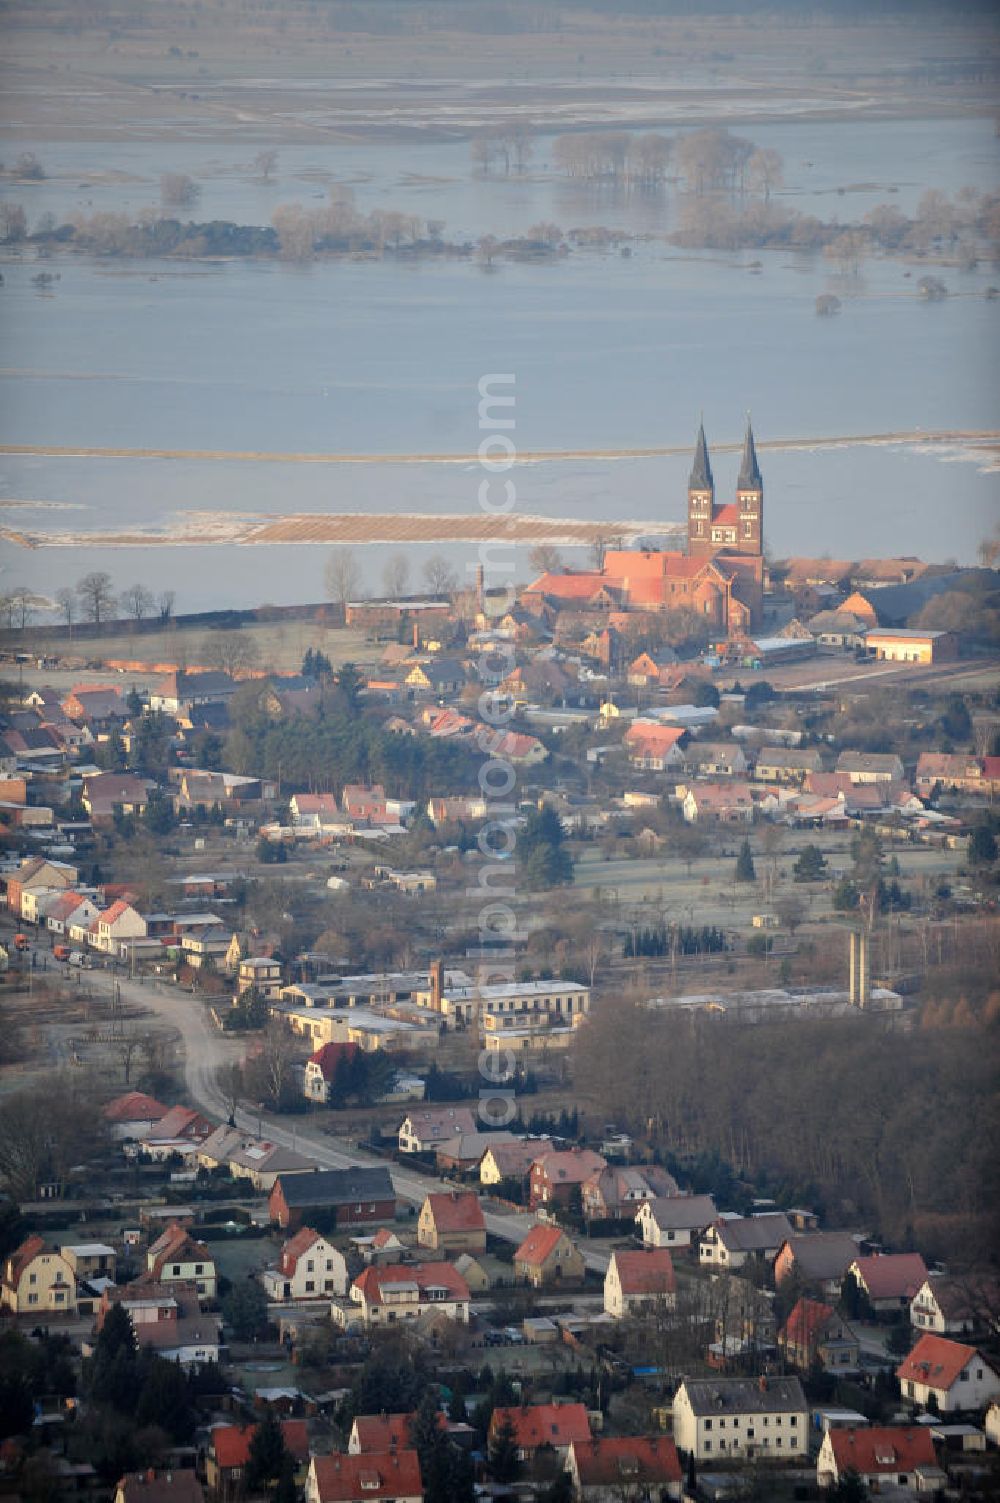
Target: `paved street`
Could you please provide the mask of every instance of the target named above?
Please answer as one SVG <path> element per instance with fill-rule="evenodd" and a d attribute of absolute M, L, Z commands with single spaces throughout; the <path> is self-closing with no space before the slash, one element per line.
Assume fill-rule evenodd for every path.
<path fill-rule="evenodd" d="M 214 1028 L 202 1002 L 174 987 L 151 981 L 143 984 L 121 980 L 121 995 L 126 1001 L 154 1012 L 180 1033 L 185 1059 L 185 1076 L 190 1103 L 221 1122 L 228 1117 L 228 1105 L 217 1081 L 220 1068 L 242 1057 L 243 1043 L 228 1039 Z M 309 1155 L 322 1167 L 338 1169 L 361 1165 L 384 1165 L 386 1161 L 312 1129 L 307 1118 L 290 1127 L 265 1113 L 262 1119 L 271 1140 Z M 397 1196 L 419 1206 L 428 1192 L 449 1188 L 446 1182 L 434 1176 L 403 1170 L 393 1163 L 390 1167 Z M 489 1234 L 518 1245 L 536 1220 L 527 1213 L 484 1212 Z M 606 1272 L 609 1255 L 583 1238 L 579 1243 L 589 1268 L 600 1273 Z M 237 1124 L 246 1131 L 257 1133 L 258 1112 L 236 1111 Z M 105 971 L 92 971 L 88 976 L 95 989 L 110 991 L 114 981 Z"/>

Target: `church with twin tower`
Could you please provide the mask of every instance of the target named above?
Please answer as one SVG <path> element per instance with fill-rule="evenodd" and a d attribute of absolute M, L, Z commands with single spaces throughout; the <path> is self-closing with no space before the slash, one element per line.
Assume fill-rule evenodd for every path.
<path fill-rule="evenodd" d="M 699 426 L 694 459 L 688 487 L 688 557 L 709 557 L 733 551 L 741 556 L 763 557 L 763 483 L 758 463 L 752 427 L 748 419 L 734 503 L 716 505 L 714 479 L 703 425 Z"/>
<path fill-rule="evenodd" d="M 717 504 L 711 461 L 703 425 L 699 428 L 688 486 L 686 552 L 639 548 L 607 551 L 601 570 L 548 572 L 531 585 L 524 595 L 543 599 L 556 608 L 606 612 L 611 625 L 617 615 L 685 609 L 705 617 L 713 635 L 739 637 L 760 629 L 763 617 L 763 485 L 752 428 L 748 418 L 733 502 Z"/>

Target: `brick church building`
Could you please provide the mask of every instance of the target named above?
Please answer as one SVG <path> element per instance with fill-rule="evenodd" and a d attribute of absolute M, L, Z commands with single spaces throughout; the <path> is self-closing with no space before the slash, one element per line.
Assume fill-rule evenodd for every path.
<path fill-rule="evenodd" d="M 720 505 L 716 501 L 714 480 L 703 425 L 699 429 L 688 489 L 687 552 L 639 549 L 607 551 L 601 570 L 545 573 L 524 591 L 525 600 L 540 599 L 559 609 L 609 612 L 691 610 L 708 618 L 713 634 L 742 635 L 760 627 L 763 610 L 763 485 L 751 426 L 748 421 L 734 502 Z"/>

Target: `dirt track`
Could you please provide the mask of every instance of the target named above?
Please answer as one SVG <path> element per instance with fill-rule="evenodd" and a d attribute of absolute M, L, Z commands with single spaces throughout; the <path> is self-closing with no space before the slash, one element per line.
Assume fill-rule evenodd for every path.
<path fill-rule="evenodd" d="M 410 465 L 419 464 L 466 465 L 478 463 L 476 454 L 436 452 L 418 453 L 343 453 L 126 448 L 122 447 L 72 446 L 0 443 L 0 455 L 63 458 L 111 458 L 340 465 Z M 757 450 L 767 452 L 904 444 L 973 444 L 993 448 L 1000 446 L 1000 430 L 915 430 L 884 433 L 789 438 L 757 441 Z M 648 446 L 625 449 L 587 449 L 522 451 L 515 456 L 517 465 L 572 461 L 635 459 L 684 456 L 690 453 L 690 443 L 668 446 Z M 714 452 L 739 452 L 743 438 L 727 442 L 712 442 Z"/>

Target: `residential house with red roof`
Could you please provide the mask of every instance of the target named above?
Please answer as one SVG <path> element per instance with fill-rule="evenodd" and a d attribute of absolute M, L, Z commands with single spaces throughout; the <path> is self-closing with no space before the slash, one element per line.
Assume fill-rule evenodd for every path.
<path fill-rule="evenodd" d="M 338 1453 L 312 1457 L 305 1485 L 305 1503 L 423 1503 L 424 1492 L 417 1453 L 411 1449 L 397 1449 L 378 1453 L 367 1452 L 355 1455 Z"/>
<path fill-rule="evenodd" d="M 305 1066 L 304 1093 L 307 1099 L 326 1105 L 330 1101 L 337 1075 L 337 1071 L 350 1063 L 358 1055 L 359 1046 L 352 1042 L 330 1042 L 323 1045 L 310 1056 Z"/>
<path fill-rule="evenodd" d="M 604 1310 L 616 1319 L 639 1316 L 650 1307 L 659 1306 L 672 1309 L 676 1302 L 676 1279 L 670 1252 L 665 1248 L 649 1248 L 640 1250 L 616 1250 L 612 1252 L 604 1282 Z"/>
<path fill-rule="evenodd" d="M 567 1451 L 566 1468 L 572 1481 L 576 1496 L 583 1503 L 615 1503 L 624 1498 L 681 1499 L 683 1472 L 673 1439 L 665 1435 L 645 1436 L 600 1437 L 587 1441 L 574 1441 Z"/>
<path fill-rule="evenodd" d="M 210 1429 L 206 1461 L 206 1478 L 209 1490 L 226 1503 L 243 1495 L 246 1487 L 246 1470 L 250 1456 L 250 1448 L 257 1425 L 219 1425 Z M 288 1419 L 280 1422 L 285 1445 L 300 1468 L 309 1460 L 309 1441 L 306 1423 L 303 1419 Z"/>
<path fill-rule="evenodd" d="M 147 1271 L 156 1279 L 165 1284 L 176 1282 L 194 1282 L 202 1299 L 211 1300 L 215 1298 L 217 1286 L 215 1263 L 208 1248 L 194 1239 L 188 1230 L 174 1221 L 169 1224 L 147 1250 L 146 1259 Z"/>
<path fill-rule="evenodd" d="M 416 1320 L 429 1315 L 440 1315 L 463 1324 L 468 1324 L 471 1295 L 467 1282 L 452 1264 L 445 1262 L 420 1263 L 368 1266 L 354 1281 L 350 1290 L 350 1305 L 333 1305 L 332 1316 L 343 1325 L 349 1324 L 352 1317 L 360 1315 L 365 1324 L 383 1326 Z"/>
<path fill-rule="evenodd" d="M 585 1259 L 565 1230 L 558 1226 L 540 1223 L 532 1228 L 513 1254 L 514 1279 L 540 1289 L 549 1285 L 580 1281 L 585 1273 Z"/>
<path fill-rule="evenodd" d="M 876 1313 L 891 1313 L 909 1309 L 911 1302 L 927 1280 L 928 1273 L 922 1257 L 916 1253 L 899 1254 L 879 1254 L 854 1258 L 847 1270 Z"/>
<path fill-rule="evenodd" d="M 727 782 L 701 781 L 689 784 L 681 805 L 683 817 L 689 823 L 710 820 L 715 820 L 721 823 L 739 824 L 752 822 L 754 813 L 754 801 L 749 784 L 735 779 Z"/>
<path fill-rule="evenodd" d="M 4 1262 L 0 1290 L 0 1307 L 12 1314 L 72 1314 L 76 1308 L 76 1281 L 72 1265 L 61 1253 L 47 1248 L 43 1238 L 32 1234 Z"/>
<path fill-rule="evenodd" d="M 820 1488 L 835 1487 L 849 1474 L 855 1475 L 866 1488 L 879 1492 L 887 1488 L 906 1488 L 922 1492 L 933 1492 L 946 1481 L 945 1473 L 939 1468 L 932 1438 L 928 1427 L 874 1426 L 859 1428 L 832 1428 L 826 1433 L 817 1458 L 817 1481 Z"/>
<path fill-rule="evenodd" d="M 317 1300 L 346 1294 L 350 1282 L 346 1262 L 342 1253 L 320 1233 L 304 1225 L 284 1243 L 277 1266 L 267 1268 L 261 1276 L 261 1281 L 269 1299 L 278 1302 L 300 1300 Z"/>
<path fill-rule="evenodd" d="M 180 1105 L 173 1107 L 141 1137 L 137 1150 L 141 1157 L 161 1161 L 176 1153 L 186 1157 L 193 1157 L 200 1146 L 215 1129 L 215 1125 L 195 1109 Z"/>
<path fill-rule="evenodd" d="M 97 931 L 95 947 L 104 953 L 110 954 L 117 953 L 120 942 L 128 939 L 145 938 L 147 934 L 147 921 L 130 902 L 119 898 L 97 916 L 96 923 Z"/>
<path fill-rule="evenodd" d="M 577 1193 L 582 1196 L 582 1186 L 585 1180 L 607 1167 L 606 1160 L 599 1154 L 591 1150 L 576 1147 L 566 1150 L 547 1150 L 538 1154 L 531 1166 L 529 1184 L 529 1202 L 531 1210 L 537 1210 L 541 1207 L 569 1206 Z"/>
<path fill-rule="evenodd" d="M 416 1416 L 415 1410 L 401 1413 L 387 1413 L 355 1416 L 349 1437 L 347 1449 L 349 1455 L 359 1455 L 409 1449 L 411 1445 L 411 1426 Z M 450 1428 L 444 1412 L 438 1411 L 439 1428 L 445 1432 Z"/>
<path fill-rule="evenodd" d="M 354 821 L 377 825 L 398 822 L 395 818 L 389 819 L 385 790 L 381 784 L 369 788 L 362 785 L 345 785 L 342 791 L 342 805 L 344 813 Z"/>
<path fill-rule="evenodd" d="M 417 1246 L 440 1252 L 453 1252 L 481 1253 L 486 1251 L 486 1229 L 482 1208 L 476 1194 L 470 1190 L 428 1194 L 422 1204 L 417 1223 Z"/>
<path fill-rule="evenodd" d="M 297 828 L 316 831 L 321 831 L 329 825 L 339 825 L 343 823 L 336 797 L 333 793 L 310 794 L 306 793 L 294 793 L 289 801 L 289 808 L 293 825 Z"/>
<path fill-rule="evenodd" d="M 477 736 L 477 742 L 491 757 L 507 761 L 515 765 L 536 765 L 546 760 L 549 752 L 544 745 L 537 737 L 522 732 L 493 730 Z"/>
<path fill-rule="evenodd" d="M 151 1130 L 167 1115 L 169 1108 L 154 1098 L 140 1091 L 130 1091 L 108 1102 L 103 1109 L 102 1116 L 108 1127 L 112 1138 L 119 1141 L 138 1139 Z"/>
<path fill-rule="evenodd" d="M 834 1373 L 857 1369 L 861 1344 L 852 1329 L 831 1304 L 803 1297 L 796 1303 L 778 1334 L 778 1344 L 791 1365 L 807 1371 L 817 1362 L 825 1369 Z"/>
<path fill-rule="evenodd" d="M 393 1263 L 401 1261 L 406 1255 L 408 1250 L 405 1244 L 391 1228 L 381 1227 L 372 1235 L 363 1235 L 352 1238 L 352 1242 L 366 1264 L 379 1263 Z"/>
<path fill-rule="evenodd" d="M 386 1452 L 395 1449 L 405 1450 L 411 1446 L 410 1428 L 415 1415 L 414 1410 L 403 1413 L 384 1413 L 377 1415 L 355 1416 L 349 1437 L 347 1450 L 349 1455 Z"/>
<path fill-rule="evenodd" d="M 494 1408 L 489 1429 L 489 1444 L 493 1444 L 498 1433 L 509 1424 L 513 1432 L 513 1440 L 519 1462 L 530 1461 L 538 1450 L 549 1446 L 564 1458 L 573 1443 L 587 1442 L 592 1438 L 586 1407 L 580 1402 L 564 1404 L 542 1404 Z"/>
<path fill-rule="evenodd" d="M 925 1407 L 933 1397 L 940 1413 L 979 1410 L 1000 1393 L 1000 1374 L 977 1348 L 931 1334 L 923 1334 L 895 1371 L 903 1398 Z"/>
<path fill-rule="evenodd" d="M 97 917 L 100 911 L 95 903 L 88 897 L 74 890 L 58 894 L 48 905 L 45 912 L 45 926 L 48 931 L 55 934 L 66 934 L 73 923 L 80 923 L 89 926 Z"/>
<path fill-rule="evenodd" d="M 684 750 L 689 734 L 681 727 L 666 725 L 654 720 L 636 719 L 631 722 L 626 733 L 624 744 L 630 763 L 638 769 L 658 772 L 667 770 L 672 767 L 681 768 L 685 764 Z"/>

